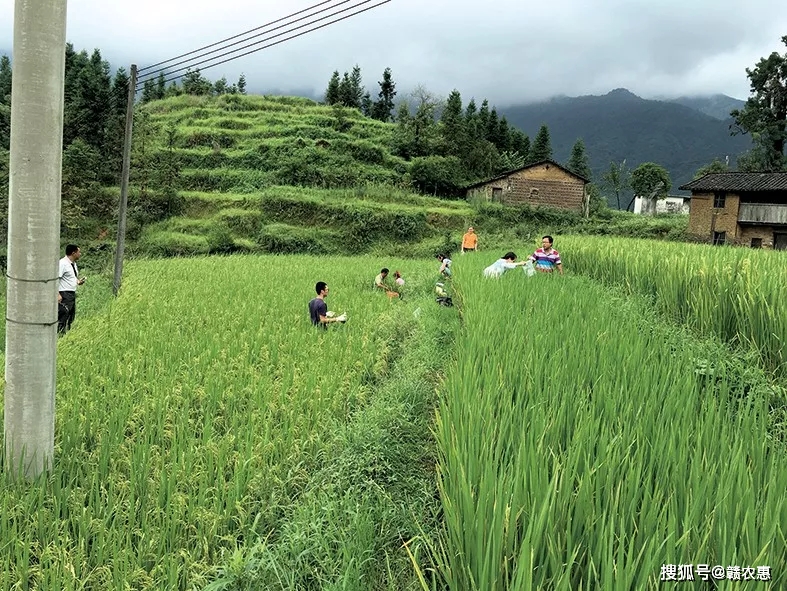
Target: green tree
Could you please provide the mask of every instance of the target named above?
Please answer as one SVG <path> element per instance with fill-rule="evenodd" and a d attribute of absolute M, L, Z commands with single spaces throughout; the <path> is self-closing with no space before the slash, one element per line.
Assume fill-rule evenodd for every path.
<path fill-rule="evenodd" d="M 213 94 L 220 96 L 229 93 L 230 86 L 227 81 L 226 77 L 223 76 L 213 84 Z"/>
<path fill-rule="evenodd" d="M 751 133 L 755 147 L 749 155 L 748 161 L 744 161 L 746 168 L 758 168 L 763 171 L 776 171 L 787 170 L 787 158 L 785 154 L 785 144 L 787 140 L 787 53 L 781 55 L 774 51 L 769 57 L 761 59 L 753 69 L 745 69 L 750 80 L 752 94 L 742 109 L 731 111 L 735 122 L 734 133 Z M 780 40 L 787 46 L 787 35 Z"/>
<path fill-rule="evenodd" d="M 592 174 L 584 142 L 580 137 L 575 143 L 572 149 L 571 155 L 568 163 L 567 168 L 576 174 L 583 177 L 589 181 L 592 180 Z"/>
<path fill-rule="evenodd" d="M 350 75 L 350 95 L 352 104 L 348 105 L 352 107 L 361 109 L 365 91 L 362 82 L 361 68 L 357 65 L 355 65 Z"/>
<path fill-rule="evenodd" d="M 484 99 L 478 111 L 477 119 L 479 131 L 481 133 L 481 137 L 486 138 L 486 131 L 488 128 L 488 122 L 490 114 L 488 100 Z"/>
<path fill-rule="evenodd" d="M 127 107 L 129 78 L 124 68 L 120 67 L 116 72 L 112 82 L 110 113 L 106 131 L 107 146 L 105 151 L 109 172 L 113 183 L 119 182 L 121 173 L 123 144 L 125 132 L 125 123 Z"/>
<path fill-rule="evenodd" d="M 156 80 L 156 87 L 155 98 L 158 100 L 164 99 L 166 95 L 166 81 L 164 73 L 160 72 Z"/>
<path fill-rule="evenodd" d="M 444 155 L 461 157 L 465 149 L 467 138 L 466 139 L 461 95 L 458 90 L 454 89 L 449 95 L 441 114 L 440 121 L 441 150 Z"/>
<path fill-rule="evenodd" d="M 325 104 L 330 105 L 337 104 L 340 100 L 340 76 L 338 71 L 334 71 L 329 81 L 324 100 Z"/>
<path fill-rule="evenodd" d="M 247 84 L 245 74 L 241 73 L 238 80 L 236 84 L 237 92 L 242 95 L 247 95 Z"/>
<path fill-rule="evenodd" d="M 553 155 L 549 130 L 546 124 L 543 124 L 540 128 L 532 144 L 529 157 L 529 163 L 534 163 L 552 159 Z"/>
<path fill-rule="evenodd" d="M 181 82 L 183 94 L 202 96 L 210 96 L 213 92 L 213 86 L 211 82 L 201 74 L 200 70 L 198 68 L 194 70 L 189 69 L 183 77 Z"/>
<path fill-rule="evenodd" d="M 672 187 L 672 182 L 668 172 L 663 166 L 650 162 L 640 164 L 631 172 L 631 187 L 634 191 L 634 195 L 649 199 L 658 199 L 667 196 Z M 633 197 L 626 209 L 630 209 L 635 201 Z"/>
<path fill-rule="evenodd" d="M 413 91 L 412 96 L 417 106 L 416 112 L 411 121 L 413 142 L 412 157 L 426 157 L 434 154 L 439 140 L 439 135 L 435 121 L 435 115 L 440 101 L 431 93 L 420 85 Z"/>
<path fill-rule="evenodd" d="M 631 174 L 626 165 L 626 161 L 624 160 L 619 164 L 611 161 L 609 168 L 602 176 L 602 186 L 613 194 L 615 198 L 618 210 L 622 209 L 621 202 L 621 198 L 630 188 Z"/>
<path fill-rule="evenodd" d="M 11 111 L 10 106 L 11 102 L 12 72 L 11 64 L 8 56 L 4 55 L 0 59 L 0 150 L 8 150 L 10 146 L 10 117 Z"/>
<path fill-rule="evenodd" d="M 728 172 L 729 171 L 729 167 L 718 159 L 714 159 L 711 163 L 701 167 L 696 171 L 693 178 L 697 179 L 708 174 Z"/>
<path fill-rule="evenodd" d="M 371 116 L 375 119 L 385 122 L 390 121 L 394 107 L 394 99 L 396 95 L 395 84 L 392 78 L 391 68 L 386 68 L 383 73 L 383 80 L 378 82 L 380 89 L 378 95 L 378 99 L 374 104 Z"/>
<path fill-rule="evenodd" d="M 392 140 L 392 151 L 403 158 L 410 159 L 412 155 L 413 143 L 411 114 L 410 115 L 408 102 L 404 101 L 399 106 L 397 110 L 396 121 L 396 125 Z"/>
<path fill-rule="evenodd" d="M 141 102 L 144 104 L 156 99 L 156 84 L 153 79 L 146 79 L 143 83 L 143 88 L 141 98 Z"/>
<path fill-rule="evenodd" d="M 486 122 L 485 138 L 499 149 L 501 149 L 501 143 L 499 119 L 496 109 L 493 107 L 490 112 Z"/>
<path fill-rule="evenodd" d="M 529 136 L 520 130 L 515 128 L 511 128 L 511 147 L 513 151 L 521 155 L 524 159 L 524 163 L 529 162 L 530 144 Z"/>
<path fill-rule="evenodd" d="M 339 103 L 346 107 L 355 107 L 354 100 L 354 93 L 350 76 L 348 72 L 344 72 L 339 87 Z"/>
<path fill-rule="evenodd" d="M 365 117 L 371 117 L 374 104 L 369 93 L 367 91 L 363 97 L 361 101 L 361 110 Z"/>

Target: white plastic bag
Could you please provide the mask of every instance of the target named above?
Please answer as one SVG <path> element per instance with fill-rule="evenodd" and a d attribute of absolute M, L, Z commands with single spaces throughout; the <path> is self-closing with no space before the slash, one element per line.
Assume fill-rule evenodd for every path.
<path fill-rule="evenodd" d="M 523 270 L 528 277 L 532 277 L 536 274 L 536 270 L 535 269 L 532 261 L 528 260 L 526 264 L 523 266 Z"/>

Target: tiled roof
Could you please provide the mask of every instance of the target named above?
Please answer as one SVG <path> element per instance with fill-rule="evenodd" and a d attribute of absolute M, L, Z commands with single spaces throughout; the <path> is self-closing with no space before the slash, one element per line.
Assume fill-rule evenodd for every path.
<path fill-rule="evenodd" d="M 679 190 L 688 190 L 697 192 L 702 191 L 758 192 L 763 191 L 787 191 L 787 172 L 762 173 L 727 172 L 729 173 L 711 173 L 681 186 Z"/>
<path fill-rule="evenodd" d="M 506 178 L 512 174 L 531 168 L 545 164 L 549 164 L 557 167 L 587 183 L 591 182 L 582 176 L 575 173 L 567 168 L 552 160 L 542 160 L 542 161 L 526 165 L 516 169 L 508 171 L 488 179 L 463 187 L 464 190 L 476 188 L 494 181 Z"/>

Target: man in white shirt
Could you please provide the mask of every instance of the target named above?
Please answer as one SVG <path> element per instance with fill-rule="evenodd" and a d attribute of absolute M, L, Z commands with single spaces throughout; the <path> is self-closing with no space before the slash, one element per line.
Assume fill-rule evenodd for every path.
<path fill-rule="evenodd" d="M 81 252 L 78 246 L 69 243 L 66 248 L 66 256 L 59 260 L 58 327 L 58 332 L 66 333 L 70 328 L 75 316 L 76 292 L 77 286 L 84 284 L 85 278 L 78 278 L 78 270 L 76 262 L 81 256 Z"/>
<path fill-rule="evenodd" d="M 527 261 L 516 262 L 516 254 L 509 251 L 505 255 L 483 270 L 484 277 L 490 277 L 499 278 L 506 270 L 517 268 L 515 267 L 525 265 Z"/>

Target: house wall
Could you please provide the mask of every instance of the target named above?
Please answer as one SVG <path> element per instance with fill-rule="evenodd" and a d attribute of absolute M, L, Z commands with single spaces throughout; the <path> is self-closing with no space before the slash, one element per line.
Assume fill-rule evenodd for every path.
<path fill-rule="evenodd" d="M 714 199 L 714 193 L 693 193 L 690 203 L 689 233 L 696 238 L 707 240 L 711 240 L 714 232 L 726 232 L 726 241 L 733 242 L 738 239 L 739 227 L 737 222 L 740 200 L 740 195 L 727 192 L 724 209 L 713 209 Z"/>
<path fill-rule="evenodd" d="M 762 238 L 762 248 L 767 249 L 773 248 L 773 239 L 775 231 L 785 231 L 776 229 L 772 226 L 758 226 L 739 226 L 740 232 L 738 236 L 737 243 L 743 246 L 751 246 L 751 238 Z"/>
<path fill-rule="evenodd" d="M 507 177 L 490 182 L 468 191 L 468 198 L 478 197 L 493 201 L 493 188 L 501 188 L 500 201 L 509 204 L 524 204 L 576 210 L 581 211 L 584 201 L 585 183 L 581 180 L 553 165 L 546 163 L 541 165 L 513 173 Z"/>

